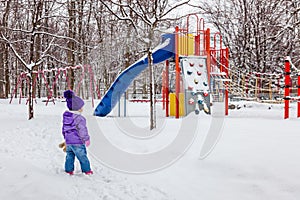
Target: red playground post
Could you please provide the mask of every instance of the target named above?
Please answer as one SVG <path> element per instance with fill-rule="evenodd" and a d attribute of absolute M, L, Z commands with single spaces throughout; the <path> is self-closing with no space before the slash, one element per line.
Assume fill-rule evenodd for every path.
<path fill-rule="evenodd" d="M 285 97 L 284 100 L 285 106 L 284 119 L 290 118 L 289 117 L 289 107 L 290 91 L 290 74 L 291 74 L 290 70 L 290 66 L 289 57 L 286 57 L 285 62 L 285 88 L 284 93 Z"/>
<path fill-rule="evenodd" d="M 169 62 L 167 59 L 166 63 L 165 74 L 165 96 L 164 94 L 165 98 L 165 105 L 166 113 L 166 117 L 169 117 Z"/>
<path fill-rule="evenodd" d="M 228 82 L 225 82 L 225 115 L 228 116 L 229 102 L 229 101 L 228 98 L 229 100 Z M 227 77 L 228 77 L 229 61 L 229 49 L 227 48 L 225 48 L 225 68 L 224 72 L 225 72 Z"/>
<path fill-rule="evenodd" d="M 180 84 L 180 75 L 179 58 L 179 49 L 178 51 L 179 38 L 178 33 L 179 35 L 179 28 L 180 27 L 176 26 L 175 31 L 175 72 L 176 76 L 175 80 L 175 84 L 176 104 L 175 102 L 176 110 L 175 108 L 176 113 L 175 116 L 177 120 L 179 117 L 179 102 Z"/>

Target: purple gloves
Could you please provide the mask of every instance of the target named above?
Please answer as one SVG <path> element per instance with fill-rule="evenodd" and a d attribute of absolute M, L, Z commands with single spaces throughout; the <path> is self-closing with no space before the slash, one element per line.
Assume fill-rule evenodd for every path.
<path fill-rule="evenodd" d="M 90 144 L 90 140 L 87 140 L 85 143 L 85 144 L 87 148 Z"/>

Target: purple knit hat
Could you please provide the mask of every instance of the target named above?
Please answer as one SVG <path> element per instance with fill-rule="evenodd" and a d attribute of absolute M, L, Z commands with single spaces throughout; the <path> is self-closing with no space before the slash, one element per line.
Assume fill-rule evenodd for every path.
<path fill-rule="evenodd" d="M 66 90 L 64 93 L 64 97 L 66 98 L 67 106 L 69 110 L 74 111 L 80 110 L 84 105 L 84 102 L 80 97 L 76 96 L 72 90 Z"/>

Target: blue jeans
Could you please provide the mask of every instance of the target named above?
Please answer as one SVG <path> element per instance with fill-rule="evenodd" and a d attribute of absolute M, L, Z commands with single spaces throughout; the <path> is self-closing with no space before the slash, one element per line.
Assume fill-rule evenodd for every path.
<path fill-rule="evenodd" d="M 74 170 L 75 155 L 78 160 L 79 160 L 82 172 L 87 172 L 91 170 L 89 160 L 87 156 L 87 153 L 85 145 L 82 145 L 78 144 L 76 145 L 67 145 L 66 149 L 66 153 L 65 170 L 67 172 L 73 172 Z"/>

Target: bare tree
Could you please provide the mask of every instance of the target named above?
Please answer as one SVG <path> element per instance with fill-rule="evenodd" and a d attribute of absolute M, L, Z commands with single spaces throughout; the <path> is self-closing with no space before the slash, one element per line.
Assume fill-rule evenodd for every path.
<path fill-rule="evenodd" d="M 190 0 L 171 2 L 167 0 L 156 0 L 152 1 L 140 0 L 120 0 L 116 1 L 100 0 L 111 13 L 118 19 L 127 23 L 131 25 L 134 29 L 138 38 L 144 43 L 146 48 L 146 52 L 148 56 L 148 63 L 150 82 L 150 130 L 156 128 L 156 119 L 155 98 L 155 94 L 152 52 L 153 47 L 157 41 L 155 39 L 155 35 L 158 31 L 158 28 L 164 26 L 171 20 L 179 19 L 171 15 L 172 11 L 181 7 L 188 4 Z"/>
<path fill-rule="evenodd" d="M 27 71 L 28 75 L 28 101 L 29 119 L 33 119 L 34 115 L 33 104 L 36 91 L 33 81 L 36 77 L 35 71 L 42 68 L 45 63 L 50 66 L 58 63 L 68 67 L 79 60 L 75 60 L 75 53 L 78 53 L 77 49 L 80 49 L 82 44 L 76 36 L 76 20 L 77 18 L 73 12 L 75 12 L 74 6 L 72 1 L 68 8 L 71 13 L 68 18 L 59 12 L 58 1 L 50 2 L 42 0 L 37 0 L 31 1 L 27 1 L 14 1 L 12 7 L 14 8 L 13 13 L 15 13 L 8 16 L 12 17 L 8 19 L 10 22 L 8 26 L 1 25 L 1 31 L 0 40 L 2 45 L 4 44 L 9 47 L 11 55 L 15 57 L 23 68 L 23 71 Z M 69 34 L 65 35 L 67 21 L 69 18 Z M 67 5 L 63 3 L 63 8 Z M 73 82 L 74 79 L 69 79 Z"/>
<path fill-rule="evenodd" d="M 227 0 L 223 1 L 219 0 L 212 3 L 208 1 L 203 2 L 199 2 L 193 6 L 197 7 L 209 23 L 213 24 L 217 31 L 221 32 L 225 45 L 229 47 L 230 51 L 231 70 L 232 72 L 232 78 L 237 84 L 242 83 L 240 75 L 248 72 L 271 73 L 283 73 L 282 68 L 283 59 L 287 56 L 291 57 L 296 66 L 300 64 L 300 59 L 299 20 L 299 1 L 295 0 Z M 262 86 L 269 83 L 262 81 Z"/>
<path fill-rule="evenodd" d="M 8 57 L 8 47 L 6 43 L 0 41 L 0 98 L 6 98 L 8 97 L 9 87 L 10 86 L 9 81 L 9 76 Z M 7 34 L 5 28 L 6 27 L 8 26 L 8 17 L 10 12 L 10 8 L 11 2 L 9 1 L 5 1 L 7 2 L 2 2 L 0 3 L 2 10 L 1 8 L 1 13 L 3 13 L 0 23 L 0 34 L 3 35 L 7 36 Z"/>
<path fill-rule="evenodd" d="M 76 9 L 76 2 L 75 0 L 72 0 L 68 1 L 68 15 L 69 13 L 68 20 L 68 37 L 73 39 L 75 40 L 69 40 L 68 43 L 68 50 L 67 57 L 68 59 L 67 61 L 71 67 L 75 65 L 75 56 L 74 52 L 75 48 L 75 43 L 76 27 L 76 15 L 75 17 Z M 70 89 L 73 89 L 74 85 L 74 72 L 71 68 L 68 73 L 68 78 L 70 82 L 69 85 L 70 85 Z"/>
<path fill-rule="evenodd" d="M 237 67 L 246 69 L 250 69 L 262 72 L 269 72 L 273 71 L 275 66 L 277 67 L 281 65 L 283 57 L 290 55 L 295 63 L 300 63 L 299 50 L 299 2 L 295 0 L 228 0 L 224 1 L 217 1 L 213 3 L 205 2 L 200 2 L 196 7 L 200 8 L 201 12 L 222 34 L 225 44 L 229 46 L 232 60 Z"/>
<path fill-rule="evenodd" d="M 3 40 L 8 44 L 15 55 L 18 59 L 26 68 L 28 72 L 29 85 L 28 94 L 28 103 L 29 119 L 32 119 L 34 115 L 33 106 L 34 101 L 33 100 L 33 92 L 34 88 L 33 83 L 33 78 L 34 74 L 32 73 L 42 61 L 39 54 L 40 50 L 40 46 L 36 44 L 39 40 L 38 41 L 38 36 L 36 33 L 38 30 L 40 26 L 40 22 L 39 20 L 41 15 L 42 7 L 43 6 L 41 1 L 37 1 L 39 2 L 31 2 L 32 4 L 31 5 L 29 1 L 26 5 L 25 3 L 24 6 L 27 6 L 33 12 L 26 16 L 28 17 L 32 16 L 31 18 L 30 27 L 28 26 L 29 29 L 25 30 L 26 29 L 20 30 L 11 30 L 14 31 L 19 31 L 24 34 L 28 36 L 28 40 L 27 41 L 29 45 L 27 47 L 28 53 L 25 58 L 18 52 L 16 45 L 19 42 L 10 40 L 8 37 L 3 34 L 1 35 L 2 39 Z"/>

